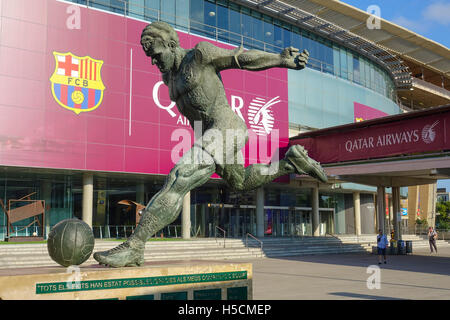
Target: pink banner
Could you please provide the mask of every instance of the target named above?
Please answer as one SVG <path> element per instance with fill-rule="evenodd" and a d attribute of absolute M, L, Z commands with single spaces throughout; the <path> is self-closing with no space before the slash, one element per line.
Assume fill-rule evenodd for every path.
<path fill-rule="evenodd" d="M 302 138 L 291 141 L 291 144 L 298 144 L 302 145 L 309 151 L 309 155 L 316 160 L 322 163 L 331 163 L 379 158 L 391 156 L 412 154 L 436 151 L 437 152 L 450 149 L 450 144 L 448 140 L 449 135 L 450 117 L 450 112 L 426 115 L 417 118 L 394 121 L 387 123 L 374 124 L 368 127 L 342 129 L 338 132 L 335 132 L 314 137 Z"/>
<path fill-rule="evenodd" d="M 377 109 L 357 102 L 354 102 L 354 122 L 360 122 L 365 120 L 369 120 L 386 116 L 390 115 L 386 113 Z"/>
<path fill-rule="evenodd" d="M 173 141 L 172 135 L 176 129 L 186 129 L 191 133 L 193 142 L 193 132 L 186 118 L 180 115 L 174 103 L 170 101 L 167 87 L 161 83 L 162 79 L 159 71 L 145 55 L 140 45 L 141 30 L 149 23 L 130 18 L 55 0 L 16 0 L 6 2 L 1 13 L 2 17 L 0 56 L 0 110 L 4 116 L 0 121 L 0 160 L 2 165 L 163 174 L 167 174 L 174 164 L 171 153 L 179 141 Z M 245 148 L 246 163 L 268 162 L 276 150 L 266 141 L 278 134 L 277 145 L 281 148 L 288 145 L 288 108 L 287 69 L 274 68 L 266 71 L 252 72 L 237 70 L 228 70 L 221 73 L 228 100 L 235 113 L 245 121 L 255 140 Z M 199 41 L 208 41 L 225 48 L 234 49 L 234 47 L 178 31 L 182 48 L 193 48 Z M 274 101 L 266 110 L 266 122 L 253 123 L 256 113 Z M 263 142 L 268 149 L 266 153 L 260 152 Z"/>

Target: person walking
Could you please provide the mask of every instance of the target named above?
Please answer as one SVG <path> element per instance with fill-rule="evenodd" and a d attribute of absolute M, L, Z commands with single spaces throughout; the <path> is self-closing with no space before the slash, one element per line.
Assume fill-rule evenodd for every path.
<path fill-rule="evenodd" d="M 429 227 L 428 234 L 429 243 L 430 247 L 430 254 L 433 253 L 433 246 L 437 254 L 437 250 L 436 241 L 438 235 L 436 231 L 431 227 Z"/>
<path fill-rule="evenodd" d="M 377 240 L 378 256 L 378 260 L 379 260 L 378 264 L 381 264 L 382 259 L 382 255 L 384 258 L 384 264 L 386 264 L 387 263 L 386 258 L 386 248 L 388 244 L 388 241 L 386 235 L 384 235 L 382 230 L 379 230 L 379 234 L 377 236 Z"/>

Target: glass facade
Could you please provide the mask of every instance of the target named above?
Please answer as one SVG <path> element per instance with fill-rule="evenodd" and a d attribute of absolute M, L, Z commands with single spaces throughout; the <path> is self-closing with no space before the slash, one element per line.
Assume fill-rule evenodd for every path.
<path fill-rule="evenodd" d="M 346 80 L 329 74 L 325 74 L 312 69 L 305 69 L 300 72 L 293 70 L 288 70 L 289 121 L 290 123 L 303 125 L 314 128 L 325 128 L 354 122 L 355 108 L 355 103 L 359 103 L 373 108 L 387 115 L 391 115 L 401 113 L 398 105 L 392 100 L 379 93 L 367 88 L 356 85 Z"/>
<path fill-rule="evenodd" d="M 289 117 L 291 122 L 317 127 L 353 122 L 353 115 L 348 106 L 352 106 L 350 99 L 376 106 L 390 114 L 396 113 L 393 97 L 393 84 L 385 72 L 368 60 L 325 39 L 279 20 L 227 1 L 181 0 L 72 0 L 72 2 L 146 21 L 162 20 L 168 22 L 178 29 L 237 45 L 243 44 L 247 49 L 256 49 L 279 53 L 284 47 L 292 46 L 309 50 L 311 58 L 306 71 L 298 73 L 288 73 L 289 99 Z M 5 205 L 12 199 L 17 199 L 32 193 L 32 199 L 43 199 L 46 203 L 45 229 L 47 233 L 57 223 L 63 219 L 82 216 L 83 176 L 79 171 L 71 170 L 48 171 L 9 167 L 0 172 L 0 197 Z M 125 237 L 131 233 L 136 223 L 136 216 L 132 209 L 119 203 L 122 199 L 146 203 L 162 186 L 164 176 L 150 175 L 135 176 L 94 172 L 93 229 L 96 237 Z M 214 236 L 219 228 L 225 230 L 228 237 L 243 237 L 248 232 L 256 235 L 256 193 L 237 194 L 230 192 L 227 187 L 216 181 L 191 191 L 191 235 L 202 237 Z M 273 184 L 265 189 L 265 235 L 275 237 L 312 235 L 311 201 L 311 190 L 278 187 Z M 350 206 L 351 194 L 320 194 L 320 234 L 353 232 L 346 222 L 351 220 Z M 28 226 L 34 219 L 28 219 L 15 223 L 15 234 L 23 236 L 30 235 L 37 230 L 34 225 Z M 181 236 L 181 216 L 170 225 L 156 235 Z M 113 66 L 104 65 L 109 73 L 117 72 L 117 79 L 126 78 L 124 66 L 119 64 Z M 0 209 L 0 241 L 6 232 L 6 214 Z M 111 134 L 105 132 L 99 141 L 111 147 L 107 137 Z M 124 92 L 115 93 L 116 100 L 125 101 L 127 97 Z M 304 86 L 302 96 L 296 96 L 298 84 Z M 122 123 L 123 111 L 120 103 L 117 113 Z M 152 119 L 145 132 L 155 124 L 156 120 Z M 96 128 L 95 120 L 99 118 L 92 116 L 92 128 Z M 119 36 L 116 40 L 118 47 L 123 41 Z M 302 77 L 309 77 L 309 88 Z M 149 150 L 149 159 L 154 154 L 154 150 Z M 125 55 L 117 61 L 127 61 Z M 136 67 L 135 72 L 145 72 Z M 118 128 L 116 123 L 110 128 Z M 149 88 L 137 88 L 145 91 Z M 113 103 L 107 100 L 109 107 Z"/>
<path fill-rule="evenodd" d="M 44 228 L 46 235 L 56 223 L 62 220 L 75 217 L 82 220 L 83 177 L 81 173 L 75 173 L 68 171 L 61 171 L 57 173 L 53 171 L 40 170 L 36 172 L 19 168 L 9 168 L 0 172 L 0 199 L 4 207 L 8 210 L 9 201 L 22 198 L 31 194 L 31 200 L 45 200 L 45 213 Z M 95 237 L 125 237 L 130 235 L 136 224 L 136 217 L 134 208 L 118 203 L 123 200 L 137 201 L 146 204 L 151 198 L 162 186 L 162 179 L 153 178 L 148 181 L 140 181 L 135 177 L 122 177 L 107 175 L 100 176 L 96 175 L 94 179 L 93 198 L 93 219 L 92 224 Z M 41 230 L 39 226 L 43 221 L 39 217 L 39 224 L 33 223 L 34 218 L 29 218 L 13 223 L 9 232 L 11 236 L 30 236 L 35 232 L 42 237 Z M 0 210 L 0 241 L 4 239 L 6 234 L 7 218 L 2 206 Z M 163 234 L 173 236 L 180 233 L 179 218 L 172 226 L 164 229 L 157 235 Z M 175 225 L 179 226 L 177 231 Z M 19 203 L 18 207 L 24 204 Z"/>
<path fill-rule="evenodd" d="M 95 0 L 70 0 L 73 2 L 128 15 L 132 17 L 148 21 L 162 20 L 179 29 L 218 40 L 238 46 L 242 44 L 247 49 L 257 49 L 269 52 L 279 52 L 286 47 L 291 46 L 301 49 L 307 49 L 310 53 L 310 57 L 307 67 L 342 78 L 353 83 L 370 89 L 392 100 L 396 99 L 394 84 L 386 72 L 369 60 L 355 52 L 331 42 L 326 39 L 283 21 L 226 0 Z"/>

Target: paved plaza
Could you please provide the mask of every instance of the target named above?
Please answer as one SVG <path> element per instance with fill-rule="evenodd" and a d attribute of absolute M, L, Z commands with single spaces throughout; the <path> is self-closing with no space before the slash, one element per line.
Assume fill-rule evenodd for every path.
<path fill-rule="evenodd" d="M 319 299 L 334 300 L 365 299 L 450 299 L 450 248 L 441 248 L 438 254 L 430 254 L 428 249 L 416 249 L 413 255 L 404 256 L 388 256 L 387 264 L 380 265 L 380 289 L 368 289 L 367 281 L 374 273 L 366 273 L 370 265 L 378 265 L 377 255 L 368 254 L 344 254 L 288 257 L 275 259 L 269 258 L 251 260 L 253 267 L 253 298 L 268 300 L 296 300 Z M 375 281 L 369 281 L 373 286 Z"/>

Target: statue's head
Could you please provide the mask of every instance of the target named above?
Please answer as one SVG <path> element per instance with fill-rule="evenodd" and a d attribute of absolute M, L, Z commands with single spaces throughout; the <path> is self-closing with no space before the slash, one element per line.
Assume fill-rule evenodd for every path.
<path fill-rule="evenodd" d="M 179 47 L 179 39 L 175 30 L 167 23 L 157 21 L 159 22 L 154 22 L 145 27 L 141 36 L 141 44 L 147 56 L 151 57 L 153 66 L 156 64 L 162 73 L 168 72 L 174 65 L 176 48 Z"/>

